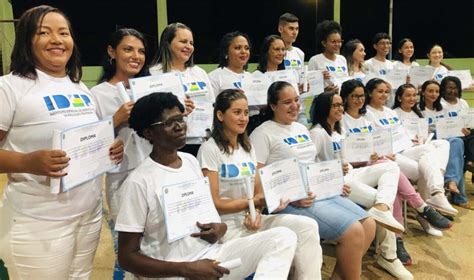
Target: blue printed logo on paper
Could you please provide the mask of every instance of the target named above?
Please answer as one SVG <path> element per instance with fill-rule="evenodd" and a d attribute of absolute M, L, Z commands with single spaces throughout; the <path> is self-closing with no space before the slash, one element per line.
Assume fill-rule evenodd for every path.
<path fill-rule="evenodd" d="M 83 108 L 88 107 L 92 105 L 90 99 L 87 95 L 81 94 L 55 94 L 57 95 L 45 96 L 43 98 L 45 104 L 48 109 L 48 111 L 52 111 L 71 108 Z"/>
<path fill-rule="evenodd" d="M 221 164 L 220 171 L 220 177 L 223 178 L 228 178 L 243 177 L 255 175 L 256 168 L 253 162 L 241 162 L 243 163 L 233 164 Z"/>
<path fill-rule="evenodd" d="M 399 123 L 399 119 L 397 117 L 393 117 L 391 118 L 385 119 L 387 118 L 380 119 L 378 120 L 381 125 L 383 126 L 387 126 Z"/>
<path fill-rule="evenodd" d="M 347 68 L 344 66 L 338 66 L 336 67 L 328 65 L 327 64 L 326 69 L 327 71 L 332 72 L 343 73 L 347 72 Z"/>
<path fill-rule="evenodd" d="M 293 137 L 289 137 L 285 139 L 283 139 L 284 142 L 290 146 L 294 145 L 299 144 L 305 143 L 311 141 L 310 137 L 308 135 L 304 134 L 300 134 Z"/>
<path fill-rule="evenodd" d="M 183 84 L 183 86 L 185 93 L 191 93 L 199 91 L 202 91 L 207 89 L 207 85 L 205 82 L 201 81 L 198 81 L 194 82 Z"/>

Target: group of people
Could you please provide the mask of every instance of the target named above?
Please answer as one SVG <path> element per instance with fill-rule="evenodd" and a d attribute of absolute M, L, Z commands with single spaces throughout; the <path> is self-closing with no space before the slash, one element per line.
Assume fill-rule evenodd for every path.
<path fill-rule="evenodd" d="M 285 12 L 278 20 L 279 35 L 270 35 L 263 40 L 257 70 L 263 73 L 287 69 L 296 71 L 300 84 L 296 87 L 286 81 L 275 81 L 268 89 L 266 106 L 249 107 L 247 97 L 241 86 L 251 53 L 251 44 L 247 34 L 237 31 L 225 34 L 219 45 L 219 67 L 208 74 L 193 62 L 194 44 L 192 29 L 181 23 L 170 23 L 162 32 L 156 57 L 152 61 L 143 35 L 138 30 L 123 28 L 114 32 L 107 46 L 100 83 L 89 90 L 82 84 L 79 56 L 68 18 L 58 9 L 48 6 L 38 6 L 25 12 L 18 22 L 10 74 L 0 77 L 0 172 L 8 174 L 8 183 L 0 209 L 0 258 L 4 261 L 11 279 L 40 279 L 51 277 L 58 279 L 87 279 L 92 269 L 92 261 L 99 242 L 102 212 L 102 177 L 98 176 L 67 192 L 50 194 L 50 179 L 67 176 L 65 170 L 70 159 L 64 151 L 51 148 L 53 130 L 69 128 L 112 117 L 117 139 L 110 149 L 110 157 L 120 165 L 105 175 L 106 200 L 109 211 L 109 224 L 114 235 L 117 258 L 116 273 L 122 274 L 122 269 L 139 279 L 175 277 L 198 279 L 242 279 L 250 276 L 257 279 L 321 279 L 322 253 L 320 239 L 336 242 L 336 262 L 331 279 L 360 279 L 362 259 L 377 234 L 381 235 L 375 262 L 399 279 L 414 279 L 406 268 L 412 261 L 403 244 L 402 200 L 416 210 L 418 220 L 427 234 L 439 236 L 453 225 L 450 219 L 458 213 L 445 194 L 449 192 L 452 203 L 466 208 L 470 207 L 464 191 L 464 142 L 462 138 L 437 139 L 426 143 L 413 134 L 414 145 L 396 154 L 386 155 L 372 154 L 368 162 L 343 162 L 344 184 L 342 194 L 319 200 L 310 190 L 305 198 L 292 202 L 282 199 L 278 208 L 270 214 L 266 209 L 266 202 L 258 170 L 263 167 L 288 158 L 297 158 L 302 164 L 341 159 L 341 142 L 348 133 L 367 133 L 402 126 L 405 119 L 428 118 L 432 131 L 437 118 L 454 117 L 469 106 L 461 97 L 460 79 L 447 75 L 441 47 L 436 45 L 429 52 L 430 66 L 436 68 L 434 78 L 421 85 L 420 103 L 417 99 L 418 88 L 408 82 L 396 89 L 393 108 L 386 107 L 392 86 L 382 77 L 393 69 L 407 69 L 416 64 L 413 57 L 413 42 L 405 38 L 400 44 L 398 61 L 394 63 L 386 59 L 391 44 L 389 36 L 380 32 L 374 38 L 375 58 L 365 61 L 364 47 L 358 39 L 347 42 L 342 50 L 341 25 L 331 20 L 318 24 L 317 33 L 323 52 L 309 59 L 308 70 L 324 70 L 324 91 L 312 100 L 309 124 L 299 97 L 305 90 L 305 54 L 293 44 L 298 37 L 299 25 L 297 16 Z M 220 222 L 205 223 L 196 220 L 196 232 L 172 242 L 168 241 L 162 193 L 165 186 L 184 184 L 204 177 L 208 178 L 213 203 L 220 216 Z M 172 72 L 180 74 L 186 97 L 183 103 L 171 92 L 154 92 L 134 102 L 124 99 L 117 83 L 129 88 L 129 79 Z M 209 137 L 186 137 L 187 120 L 198 102 L 213 103 L 213 123 Z M 49 96 L 58 95 L 73 99 L 78 93 L 90 98 L 86 106 L 53 107 L 47 101 Z M 241 258 L 240 266 L 227 268 L 219 264 Z M 363 84 L 360 79 L 369 73 L 382 75 Z M 246 178 L 250 177 L 254 193 L 248 196 Z M 248 212 L 250 198 L 256 209 L 255 217 Z M 354 77 L 338 85 L 336 79 L 345 76 Z M 463 129 L 462 133 L 468 138 L 471 130 Z"/>

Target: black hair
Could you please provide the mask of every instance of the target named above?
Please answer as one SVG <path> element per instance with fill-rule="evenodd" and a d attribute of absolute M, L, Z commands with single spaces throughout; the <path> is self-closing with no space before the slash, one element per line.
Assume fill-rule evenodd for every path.
<path fill-rule="evenodd" d="M 326 132 L 330 135 L 332 135 L 332 130 L 327 120 L 332 106 L 333 97 L 337 94 L 329 92 L 324 92 L 316 97 L 313 101 L 311 105 L 310 114 L 311 120 L 313 127 L 318 124 L 322 126 Z M 338 133 L 341 133 L 341 126 L 340 121 L 336 121 L 334 128 Z"/>
<path fill-rule="evenodd" d="M 154 92 L 139 99 L 134 105 L 131 111 L 130 116 L 128 121 L 130 126 L 140 137 L 144 138 L 143 131 L 154 123 L 158 121 L 162 120 L 162 115 L 165 109 L 172 109 L 177 107 L 183 113 L 185 109 L 183 105 L 178 99 L 177 97 L 170 92 Z"/>
<path fill-rule="evenodd" d="M 182 23 L 176 22 L 177 23 L 172 23 L 166 26 L 162 33 L 160 38 L 159 49 L 157 53 L 155 58 L 152 63 L 154 65 L 161 63 L 163 73 L 171 72 L 171 47 L 170 47 L 172 40 L 176 37 L 176 33 L 178 29 L 186 29 L 192 33 L 192 31 L 189 27 Z M 194 51 L 187 62 L 184 63 L 186 68 L 194 66 Z"/>
<path fill-rule="evenodd" d="M 371 92 L 374 91 L 377 86 L 383 83 L 386 84 L 388 83 L 382 79 L 378 78 L 374 78 L 370 80 L 369 80 L 365 86 L 366 92 L 366 100 L 365 105 L 366 105 L 370 104 L 371 98 Z"/>
<path fill-rule="evenodd" d="M 341 51 L 341 53 L 346 59 L 348 67 L 348 72 L 350 76 L 351 75 L 355 72 L 352 70 L 352 65 L 354 64 L 353 55 L 353 54 L 357 48 L 358 44 L 363 45 L 361 41 L 358 39 L 352 39 L 345 44 Z M 359 66 L 360 70 L 365 73 L 366 71 L 365 67 L 362 62 Z"/>
<path fill-rule="evenodd" d="M 36 65 L 36 59 L 33 52 L 33 39 L 42 23 L 45 16 L 49 13 L 57 13 L 64 17 L 68 25 L 70 34 L 74 44 L 71 56 L 65 67 L 66 73 L 74 83 L 79 83 L 82 77 L 82 70 L 79 51 L 75 42 L 75 38 L 70 21 L 64 13 L 58 9 L 47 5 L 40 5 L 24 12 L 20 18 L 16 26 L 16 35 L 11 57 L 10 71 L 16 75 L 34 80 L 37 78 Z"/>
<path fill-rule="evenodd" d="M 284 23 L 288 23 L 299 22 L 299 21 L 298 17 L 291 13 L 287 13 L 289 12 L 282 14 L 279 18 L 279 25 L 283 24 Z"/>
<path fill-rule="evenodd" d="M 239 31 L 233 31 L 235 32 L 230 32 L 225 34 L 222 38 L 220 42 L 219 49 L 219 56 L 218 60 L 219 62 L 218 67 L 221 68 L 228 66 L 228 57 L 229 47 L 233 39 L 240 36 L 244 37 L 249 45 L 249 50 L 251 50 L 251 43 L 249 38 L 248 35 Z M 244 70 L 247 70 L 248 66 L 248 62 L 245 66 L 244 64 Z"/>
<path fill-rule="evenodd" d="M 448 84 L 448 82 L 452 82 L 455 83 L 455 84 L 458 89 L 458 98 L 462 98 L 462 86 L 461 82 L 459 78 L 454 76 L 445 76 L 441 82 L 440 87 L 440 96 L 444 98 L 446 94 L 446 88 Z"/>
<path fill-rule="evenodd" d="M 282 38 L 278 35 L 270 35 L 266 37 L 265 37 L 262 43 L 261 50 L 260 49 L 259 63 L 256 69 L 264 73 L 267 72 L 268 62 L 268 52 L 272 43 L 277 40 L 281 40 L 283 42 L 284 46 L 285 44 Z M 285 69 L 284 62 L 282 61 L 283 62 L 278 65 L 277 70 L 283 70 Z"/>
<path fill-rule="evenodd" d="M 380 40 L 385 39 L 391 40 L 390 36 L 387 33 L 383 32 L 379 32 L 374 35 L 373 40 L 372 39 L 373 44 L 377 44 Z"/>
<path fill-rule="evenodd" d="M 132 36 L 140 40 L 144 46 L 145 50 L 145 61 L 143 66 L 139 73 L 136 74 L 135 77 L 149 76 L 148 63 L 149 59 L 147 54 L 148 52 L 145 36 L 142 33 L 134 29 L 130 28 L 122 28 L 117 30 L 111 35 L 107 45 L 115 50 L 119 44 L 120 44 L 124 37 L 128 36 Z M 115 60 L 110 57 L 106 48 L 105 54 L 103 62 L 103 72 L 99 82 L 103 82 L 111 80 L 116 73 L 116 64 Z"/>
<path fill-rule="evenodd" d="M 444 57 L 444 49 L 439 44 L 435 43 L 436 44 L 433 44 L 429 47 L 427 53 L 427 55 L 428 57 L 431 51 L 434 47 L 440 47 L 443 53 L 443 59 Z M 449 70 L 453 70 L 451 69 L 453 68 L 448 65 L 442 62 L 440 62 L 440 66 L 441 65 L 445 67 Z M 429 58 L 428 65 L 431 65 L 431 61 Z"/>
<path fill-rule="evenodd" d="M 346 81 L 342 83 L 340 93 L 340 95 L 343 101 L 344 106 L 344 110 L 347 111 L 347 101 L 350 97 L 351 93 L 357 88 L 361 87 L 364 91 L 364 95 L 366 99 L 367 95 L 365 92 L 365 88 L 362 82 L 356 79 L 352 79 Z M 367 112 L 366 107 L 365 101 L 363 107 L 359 109 L 359 114 L 363 115 Z"/>
<path fill-rule="evenodd" d="M 409 42 L 413 43 L 414 42 L 410 39 L 408 38 L 404 38 L 398 42 L 397 51 L 394 56 L 394 60 L 400 61 L 403 62 L 404 58 L 402 53 L 400 52 L 402 48 L 405 43 Z M 416 60 L 414 53 L 412 57 L 410 57 L 410 62 L 412 62 Z"/>
<path fill-rule="evenodd" d="M 342 30 L 341 26 L 338 22 L 331 20 L 324 20 L 317 25 L 316 30 L 317 46 L 321 46 L 321 50 L 325 50 L 321 42 L 326 41 L 329 36 L 334 33 L 338 33 L 338 34 L 342 35 Z"/>
<path fill-rule="evenodd" d="M 396 91 L 395 96 L 394 104 L 392 108 L 393 109 L 400 107 L 401 107 L 401 100 L 400 100 L 403 95 L 405 91 L 405 90 L 410 89 L 410 88 L 415 90 L 415 94 L 417 92 L 416 88 L 413 84 L 407 83 L 408 84 L 404 84 L 400 85 Z M 418 117 L 422 118 L 424 117 L 417 105 L 416 102 L 415 104 L 411 109 Z"/>
<path fill-rule="evenodd" d="M 274 112 L 271 107 L 271 105 L 277 105 L 277 104 L 279 100 L 279 95 L 281 91 L 285 88 L 289 86 L 293 87 L 292 86 L 291 84 L 285 81 L 277 81 L 272 83 L 268 89 L 267 94 L 267 105 L 265 113 L 265 120 L 272 120 L 274 117 Z"/>
<path fill-rule="evenodd" d="M 216 98 L 214 106 L 213 121 L 213 125 L 211 135 L 219 148 L 222 151 L 226 154 L 231 154 L 234 152 L 230 148 L 230 142 L 227 138 L 224 133 L 224 128 L 222 122 L 218 119 L 217 114 L 218 111 L 225 113 L 231 106 L 234 101 L 241 99 L 247 100 L 245 94 L 237 90 L 233 89 L 226 89 L 219 94 Z M 237 135 L 237 141 L 247 153 L 251 151 L 251 144 L 246 131 L 244 133 Z"/>
<path fill-rule="evenodd" d="M 429 85 L 433 84 L 437 85 L 440 90 L 440 85 L 437 81 L 433 80 L 428 80 L 424 82 L 421 87 L 421 91 L 419 105 L 421 111 L 424 111 L 426 107 L 425 99 L 424 94 L 423 94 Z M 441 94 L 439 94 L 437 99 L 435 100 L 433 104 L 433 108 L 437 111 L 441 111 L 442 109 L 441 98 Z"/>

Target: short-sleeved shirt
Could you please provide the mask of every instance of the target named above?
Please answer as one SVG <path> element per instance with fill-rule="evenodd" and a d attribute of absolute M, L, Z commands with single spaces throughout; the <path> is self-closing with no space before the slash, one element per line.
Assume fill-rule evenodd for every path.
<path fill-rule="evenodd" d="M 381 61 L 378 60 L 373 57 L 365 62 L 365 66 L 368 68 L 369 72 L 379 75 L 387 75 L 393 68 L 394 70 L 393 62 L 389 60 Z"/>

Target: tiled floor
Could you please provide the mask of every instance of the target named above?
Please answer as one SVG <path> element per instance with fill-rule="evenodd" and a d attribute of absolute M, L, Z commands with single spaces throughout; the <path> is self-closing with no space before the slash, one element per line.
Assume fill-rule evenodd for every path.
<path fill-rule="evenodd" d="M 413 265 L 407 268 L 414 274 L 415 279 L 467 279 L 474 279 L 474 267 L 472 257 L 474 254 L 474 211 L 459 209 L 460 213 L 456 219 L 454 227 L 444 233 L 444 237 L 440 238 L 429 237 L 423 232 L 415 220 L 410 219 L 408 233 L 404 235 L 405 244 L 413 259 Z M 96 280 L 111 279 L 112 271 L 114 260 L 112 241 L 107 224 L 104 221 L 100 244 L 94 262 L 94 268 L 91 277 L 92 280 Z M 374 264 L 373 254 L 368 254 L 364 259 L 362 279 L 394 279 L 376 264 Z M 334 258 L 330 256 L 324 256 L 323 276 L 325 279 L 329 277 L 334 264 Z M 474 202 L 473 190 L 470 180 L 469 174 L 466 183 L 468 188 L 467 192 L 472 204 Z M 0 194 L 6 182 L 5 175 L 0 175 Z M 332 247 L 324 252 L 332 255 Z"/>

